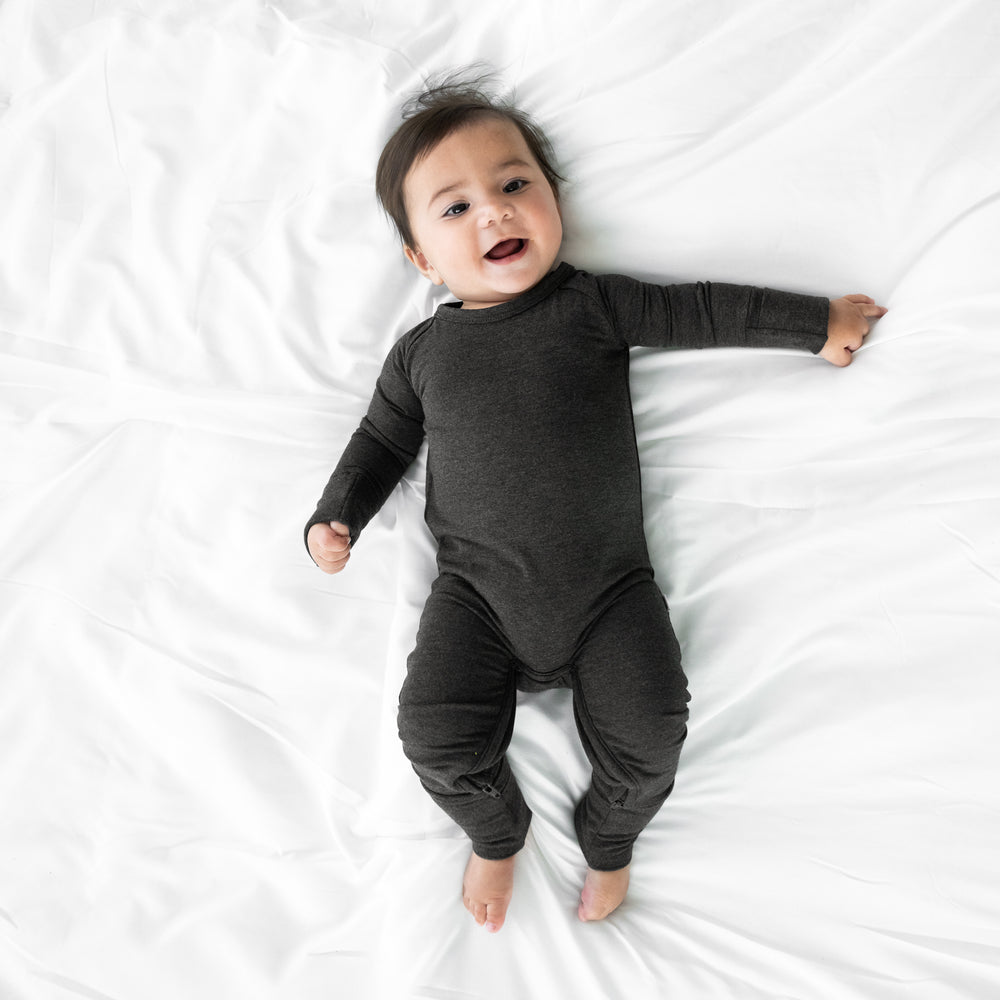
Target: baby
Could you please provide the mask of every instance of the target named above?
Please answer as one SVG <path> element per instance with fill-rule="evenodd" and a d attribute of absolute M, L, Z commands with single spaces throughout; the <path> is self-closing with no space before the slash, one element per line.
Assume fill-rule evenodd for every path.
<path fill-rule="evenodd" d="M 398 340 L 385 362 L 367 414 L 343 454 L 305 531 L 309 553 L 325 573 L 342 571 L 363 529 L 386 500 L 428 438 L 426 521 L 437 543 L 438 574 L 427 600 L 400 696 L 398 723 L 403 748 L 426 791 L 469 836 L 473 850 L 463 878 L 463 901 L 478 923 L 495 932 L 503 925 L 512 894 L 514 857 L 523 845 L 531 815 L 506 759 L 518 690 L 571 687 L 578 732 L 592 769 L 591 785 L 575 810 L 575 828 L 588 868 L 578 907 L 580 920 L 603 919 L 625 900 L 634 842 L 671 792 L 686 729 L 688 690 L 667 606 L 653 578 L 643 530 L 639 466 L 628 383 L 630 347 L 760 346 L 804 349 L 844 367 L 884 309 L 864 294 L 828 299 L 719 283 L 657 286 L 619 275 L 593 276 L 558 260 L 563 235 L 558 176 L 545 137 L 524 113 L 472 84 L 450 83 L 421 94 L 383 150 L 376 177 L 378 197 L 398 229 L 406 256 L 423 275 L 456 297 Z"/>

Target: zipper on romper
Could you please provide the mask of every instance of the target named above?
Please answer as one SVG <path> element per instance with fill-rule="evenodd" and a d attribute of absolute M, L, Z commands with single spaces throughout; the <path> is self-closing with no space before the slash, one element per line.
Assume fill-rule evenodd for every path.
<path fill-rule="evenodd" d="M 497 799 L 501 798 L 501 793 L 493 786 L 487 783 L 481 786 L 481 790 L 492 798 Z"/>

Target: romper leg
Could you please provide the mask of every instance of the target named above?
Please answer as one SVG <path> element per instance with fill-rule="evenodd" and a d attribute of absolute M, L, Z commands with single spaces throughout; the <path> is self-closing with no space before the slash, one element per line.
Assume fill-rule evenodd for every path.
<path fill-rule="evenodd" d="M 523 845 L 531 815 L 505 757 L 513 729 L 516 700 L 516 663 L 471 590 L 457 581 L 438 579 L 423 612 L 415 648 L 408 659 L 406 679 L 401 690 L 398 724 L 404 751 L 430 797 L 470 836 L 475 853 L 486 860 L 499 860 L 514 855 Z"/>
<path fill-rule="evenodd" d="M 671 792 L 686 728 L 689 696 L 681 663 L 680 648 L 670 623 L 666 602 L 653 581 L 628 589 L 604 614 L 587 635 L 581 647 L 574 672 L 574 708 L 580 737 L 593 768 L 592 785 L 575 812 L 576 829 L 584 855 L 591 869 L 610 872 L 629 865 L 634 842 Z"/>

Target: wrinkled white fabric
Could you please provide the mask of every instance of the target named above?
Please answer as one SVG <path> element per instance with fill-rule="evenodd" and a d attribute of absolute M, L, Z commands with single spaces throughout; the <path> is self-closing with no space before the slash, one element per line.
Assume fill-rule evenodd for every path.
<path fill-rule="evenodd" d="M 526 2 L 510 8 L 448 0 L 171 0 L 7 1 L 0 6 L 0 923 L 0 996 L 14 1000 L 216 1000 L 604 998 L 978 1000 L 1000 992 L 1000 734 L 1000 276 L 999 10 L 990 0 L 916 1 Z M 632 379 L 650 551 L 682 644 L 693 697 L 690 732 L 673 797 L 638 842 L 628 903 L 604 924 L 580 925 L 574 911 L 584 868 L 570 818 L 588 777 L 564 691 L 524 697 L 511 760 L 535 816 L 507 925 L 494 937 L 477 928 L 458 900 L 468 844 L 423 793 L 397 746 L 394 704 L 434 562 L 422 516 L 423 462 L 418 461 L 337 578 L 323 577 L 304 554 L 300 529 L 358 418 L 389 346 L 442 299 L 403 259 L 372 198 L 374 163 L 401 101 L 430 74 L 478 59 L 490 61 L 551 133 L 565 175 L 566 259 L 580 267 L 662 281 L 726 280 L 828 295 L 864 291 L 891 308 L 847 370 L 797 352 L 634 353 Z"/>

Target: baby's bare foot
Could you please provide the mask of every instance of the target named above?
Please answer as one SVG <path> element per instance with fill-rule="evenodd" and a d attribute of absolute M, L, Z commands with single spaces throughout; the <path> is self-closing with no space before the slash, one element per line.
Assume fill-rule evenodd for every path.
<path fill-rule="evenodd" d="M 515 856 L 500 860 L 486 860 L 472 853 L 465 872 L 463 883 L 463 903 L 479 924 L 492 933 L 499 931 L 503 924 L 512 895 Z"/>
<path fill-rule="evenodd" d="M 629 866 L 615 871 L 596 871 L 588 868 L 585 884 L 582 891 L 578 914 L 580 921 L 594 921 L 604 919 L 622 903 L 626 896 L 629 884 Z"/>

